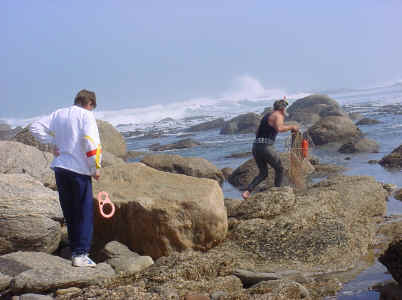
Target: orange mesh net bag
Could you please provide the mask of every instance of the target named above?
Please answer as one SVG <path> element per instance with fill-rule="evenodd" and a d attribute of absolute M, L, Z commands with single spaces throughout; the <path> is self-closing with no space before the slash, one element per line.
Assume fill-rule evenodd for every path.
<path fill-rule="evenodd" d="M 295 189 L 307 189 L 307 175 L 313 172 L 314 168 L 311 164 L 308 159 L 309 155 L 308 150 L 312 147 L 312 142 L 306 134 L 302 134 L 299 130 L 298 132 L 293 132 L 288 143 L 289 163 L 289 178 L 292 185 Z"/>

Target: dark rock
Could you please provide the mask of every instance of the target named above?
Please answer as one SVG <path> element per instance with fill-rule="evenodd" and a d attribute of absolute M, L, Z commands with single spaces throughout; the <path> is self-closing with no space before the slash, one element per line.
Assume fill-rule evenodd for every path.
<path fill-rule="evenodd" d="M 390 168 L 401 168 L 402 166 L 402 145 L 401 145 L 395 149 L 389 154 L 381 159 L 379 162 L 379 164 L 385 167 Z"/>
<path fill-rule="evenodd" d="M 233 153 L 227 156 L 224 157 L 226 158 L 241 158 L 248 157 L 252 155 L 252 152 L 248 151 L 248 152 L 237 153 Z"/>
<path fill-rule="evenodd" d="M 252 180 L 259 172 L 258 168 L 253 157 L 236 168 L 228 178 L 229 183 L 240 190 L 245 190 L 248 186 Z M 268 175 L 267 179 L 262 182 L 256 187 L 256 191 L 263 190 L 268 188 L 274 186 L 275 170 L 268 164 Z M 290 184 L 289 171 L 290 162 L 290 158 L 289 153 L 281 153 L 280 155 L 283 167 L 284 167 L 284 180 L 283 185 L 287 185 Z M 301 165 L 303 176 L 306 176 L 314 171 L 314 167 L 307 160 L 303 160 Z"/>
<path fill-rule="evenodd" d="M 354 121 L 363 119 L 365 117 L 361 114 L 356 112 L 352 113 L 349 113 L 348 115 L 350 119 L 354 120 Z"/>
<path fill-rule="evenodd" d="M 223 118 L 219 118 L 214 120 L 206 122 L 200 124 L 194 125 L 187 129 L 187 131 L 193 132 L 210 130 L 212 129 L 221 128 L 224 126 L 225 122 Z"/>
<path fill-rule="evenodd" d="M 376 160 L 369 160 L 368 163 L 371 164 L 376 164 L 380 161 Z"/>
<path fill-rule="evenodd" d="M 340 147 L 338 151 L 341 153 L 361 153 L 365 152 L 372 153 L 378 153 L 379 151 L 379 145 L 376 141 L 365 138 L 360 138 L 362 139 L 355 140 L 344 144 Z"/>
<path fill-rule="evenodd" d="M 399 189 L 395 191 L 394 194 L 394 198 L 398 200 L 402 201 L 402 189 Z"/>
<path fill-rule="evenodd" d="M 228 167 L 224 167 L 226 168 L 222 168 L 221 171 L 225 179 L 226 181 L 233 172 L 233 169 Z"/>
<path fill-rule="evenodd" d="M 238 277 L 242 282 L 245 287 L 249 287 L 258 283 L 262 281 L 277 280 L 281 277 L 274 273 L 269 273 L 257 272 L 239 269 L 238 269 L 232 274 Z"/>
<path fill-rule="evenodd" d="M 184 139 L 174 143 L 165 145 L 155 144 L 152 145 L 148 148 L 153 151 L 163 151 L 177 149 L 191 148 L 197 146 L 201 145 L 201 143 L 190 138 L 186 139 Z"/>
<path fill-rule="evenodd" d="M 401 286 L 402 284 L 402 237 L 399 237 L 393 241 L 385 252 L 384 254 L 379 257 L 379 261 L 384 265 L 385 265 L 392 276 Z"/>
<path fill-rule="evenodd" d="M 358 125 L 371 125 L 380 123 L 380 121 L 373 119 L 368 118 L 364 118 L 362 119 L 355 124 Z"/>
<path fill-rule="evenodd" d="M 223 128 L 221 129 L 220 134 L 236 134 L 255 133 L 258 127 L 260 122 L 261 116 L 256 114 L 257 113 L 246 113 L 248 114 L 243 114 L 236 117 L 226 122 Z"/>

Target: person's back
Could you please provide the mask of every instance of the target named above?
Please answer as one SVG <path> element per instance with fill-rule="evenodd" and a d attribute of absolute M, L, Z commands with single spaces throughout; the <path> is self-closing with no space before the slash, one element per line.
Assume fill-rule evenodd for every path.
<path fill-rule="evenodd" d="M 272 143 L 272 145 L 275 141 L 276 137 L 278 133 L 274 127 L 270 125 L 268 121 L 272 114 L 273 113 L 268 113 L 262 118 L 256 134 L 256 138 L 259 139 L 267 139 L 273 142 Z"/>
<path fill-rule="evenodd" d="M 93 140 L 98 140 L 96 128 L 88 128 L 89 123 L 96 124 L 93 113 L 79 106 L 73 105 L 73 106 L 57 110 L 51 116 L 50 130 L 54 133 L 54 143 L 56 144 L 60 154 L 54 160 L 51 167 L 61 167 L 81 174 L 92 175 L 92 171 L 88 168 L 86 152 L 83 145 L 85 141 L 86 136 L 91 138 Z M 99 144 L 99 141 L 95 141 L 94 144 Z"/>

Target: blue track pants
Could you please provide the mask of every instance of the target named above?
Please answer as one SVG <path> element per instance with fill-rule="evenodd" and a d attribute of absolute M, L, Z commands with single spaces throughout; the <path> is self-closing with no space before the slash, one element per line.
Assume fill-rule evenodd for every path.
<path fill-rule="evenodd" d="M 59 194 L 59 199 L 67 227 L 71 251 L 73 256 L 89 253 L 93 232 L 93 197 L 91 176 L 79 174 L 62 168 L 55 168 L 55 172 L 56 182 Z"/>

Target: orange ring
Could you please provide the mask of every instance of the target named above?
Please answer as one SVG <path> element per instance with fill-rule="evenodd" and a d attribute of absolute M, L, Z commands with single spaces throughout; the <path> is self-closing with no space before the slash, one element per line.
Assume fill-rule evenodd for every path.
<path fill-rule="evenodd" d="M 115 207 L 113 203 L 111 201 L 107 192 L 103 191 L 102 191 L 98 193 L 98 198 L 97 196 L 99 211 L 103 218 L 110 218 L 114 215 L 115 211 Z M 103 210 L 103 207 L 106 205 L 110 205 L 111 207 L 111 211 L 109 214 L 105 214 Z M 105 196 L 104 201 L 102 197 L 102 196 Z"/>

